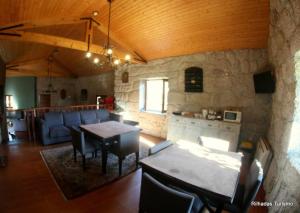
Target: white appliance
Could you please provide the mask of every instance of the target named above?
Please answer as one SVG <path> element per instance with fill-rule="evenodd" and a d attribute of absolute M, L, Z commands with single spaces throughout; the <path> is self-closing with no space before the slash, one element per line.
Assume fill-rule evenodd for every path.
<path fill-rule="evenodd" d="M 257 150 L 256 148 L 255 158 L 260 162 L 263 169 L 264 174 L 264 178 L 265 177 L 267 173 L 270 166 L 273 154 L 272 151 L 271 147 L 268 141 L 264 138 L 260 138 L 257 144 Z"/>
<path fill-rule="evenodd" d="M 225 110 L 224 112 L 223 119 L 224 121 L 237 123 L 241 123 L 242 115 L 243 114 L 239 111 L 235 111 Z"/>

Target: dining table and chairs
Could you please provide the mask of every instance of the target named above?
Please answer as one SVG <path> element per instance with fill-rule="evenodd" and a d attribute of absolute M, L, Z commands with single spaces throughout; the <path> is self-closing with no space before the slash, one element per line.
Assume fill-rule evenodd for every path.
<path fill-rule="evenodd" d="M 240 188 L 239 182 L 243 155 L 240 153 L 222 151 L 205 147 L 188 141 L 180 140 L 175 143 L 166 141 L 151 148 L 148 157 L 140 160 L 143 174 L 141 183 L 140 212 L 152 212 L 143 210 L 147 204 L 143 198 L 144 194 L 152 194 L 142 190 L 148 189 L 143 186 L 145 182 L 143 178 L 149 178 L 149 176 L 164 186 L 165 191 L 167 187 L 187 194 L 184 199 L 189 195 L 193 197 L 198 196 L 201 201 L 201 209 L 205 208 L 210 212 L 220 212 L 224 209 L 233 208 L 240 209 L 236 212 L 247 212 L 242 209 L 249 208 L 250 202 L 254 199 L 262 180 L 262 169 L 257 161 L 253 162 L 246 182 L 244 194 L 237 194 Z M 172 208 L 167 206 L 167 203 L 173 203 L 165 201 L 164 205 L 160 204 L 161 212 L 170 212 L 166 209 Z M 244 204 L 237 204 L 241 206 L 235 205 L 236 196 L 241 196 Z M 183 212 L 194 212 L 191 207 L 190 210 Z M 149 186 L 149 179 L 145 181 L 147 182 Z"/>
<path fill-rule="evenodd" d="M 85 133 L 88 136 L 93 138 L 97 140 L 101 146 L 102 158 L 102 171 L 105 175 L 106 171 L 108 152 L 110 152 L 118 156 L 119 166 L 119 177 L 122 173 L 122 162 L 126 156 L 130 154 L 135 153 L 136 157 L 136 165 L 138 164 L 139 154 L 139 142 L 140 128 L 138 127 L 119 122 L 115 121 L 108 121 L 106 122 L 93 124 L 81 125 L 80 126 L 81 131 Z"/>
<path fill-rule="evenodd" d="M 155 213 L 164 212 L 202 212 L 205 208 L 210 212 L 220 212 L 225 209 L 231 212 L 247 212 L 251 202 L 255 198 L 262 181 L 262 170 L 260 165 L 255 159 L 252 163 L 245 186 L 239 183 L 241 170 L 243 154 L 241 153 L 224 151 L 206 147 L 186 140 L 179 140 L 175 142 L 169 141 L 162 142 L 150 148 L 148 157 L 139 160 L 139 137 L 141 129 L 139 127 L 115 121 L 109 121 L 101 123 L 81 125 L 80 129 L 86 136 L 94 138 L 99 142 L 102 155 L 102 173 L 106 173 L 107 158 L 108 152 L 118 156 L 119 162 L 119 175 L 122 175 L 122 162 L 125 157 L 131 154 L 135 153 L 136 157 L 136 166 L 140 165 L 142 169 L 141 188 L 139 207 L 139 212 Z M 82 135 L 78 134 L 78 137 L 83 137 Z"/>

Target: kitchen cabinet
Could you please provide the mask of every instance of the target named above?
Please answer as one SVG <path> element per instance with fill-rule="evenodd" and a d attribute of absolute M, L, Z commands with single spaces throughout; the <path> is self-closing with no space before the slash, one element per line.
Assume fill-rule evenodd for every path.
<path fill-rule="evenodd" d="M 232 123 L 221 121 L 216 121 L 185 117 L 181 116 L 172 115 L 168 123 L 168 130 L 167 139 L 175 142 L 179 140 L 185 140 L 190 141 L 195 143 L 199 143 L 207 147 L 221 150 L 230 151 L 236 151 L 237 149 L 240 131 L 240 123 Z"/>

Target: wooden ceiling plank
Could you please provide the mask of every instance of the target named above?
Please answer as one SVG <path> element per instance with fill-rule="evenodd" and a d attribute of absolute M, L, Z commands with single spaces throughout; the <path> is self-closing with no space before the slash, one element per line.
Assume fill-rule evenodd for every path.
<path fill-rule="evenodd" d="M 28 32 L 24 31 L 20 31 L 18 32 L 22 35 L 20 37 L 4 36 L 0 36 L 0 40 L 11 40 L 15 41 L 28 42 L 44 44 L 53 46 L 66 48 L 78 50 L 83 51 L 87 51 L 87 43 L 82 41 L 67 38 L 58 36 L 55 36 L 38 33 Z M 97 54 L 102 54 L 104 47 L 99 45 L 91 44 L 90 48 L 90 52 Z M 125 53 L 122 52 L 116 49 L 115 51 L 114 51 L 117 57 L 121 58 L 125 58 Z M 140 61 L 134 60 L 132 61 L 135 63 L 140 63 Z"/>
<path fill-rule="evenodd" d="M 32 59 L 23 61 L 19 61 L 18 63 L 18 61 L 10 62 L 6 64 L 7 67 L 16 66 L 31 64 L 33 64 L 41 62 L 43 60 L 45 60 L 45 58 L 35 58 L 37 59 Z"/>
<path fill-rule="evenodd" d="M 58 66 L 64 70 L 69 74 L 70 74 L 70 76 L 74 78 L 78 77 L 72 70 L 67 67 L 57 59 L 53 57 L 53 62 Z"/>
<path fill-rule="evenodd" d="M 4 29 L 9 30 L 9 29 L 20 30 L 26 30 L 36 28 L 51 26 L 65 25 L 68 24 L 77 24 L 86 22 L 86 20 L 82 19 L 79 17 L 60 17 L 56 18 L 39 19 L 33 20 L 26 20 L 21 22 L 11 23 L 1 27 L 0 30 Z"/>
<path fill-rule="evenodd" d="M 24 70 L 18 69 L 20 70 L 15 71 L 17 70 L 7 70 L 7 75 L 8 77 L 21 76 L 30 76 L 43 77 L 47 77 L 48 75 L 48 73 L 44 71 L 40 72 L 41 71 L 31 70 Z M 61 73 L 54 73 L 53 72 L 52 77 L 66 77 L 66 75 Z"/>
<path fill-rule="evenodd" d="M 47 19 L 35 20 L 30 20 L 22 22 L 9 24 L 1 28 L 0 29 L 11 29 L 13 26 L 13 29 L 18 31 L 21 30 L 26 30 L 36 28 L 51 26 L 63 25 L 70 24 L 75 24 L 82 23 L 86 22 L 87 24 L 86 39 L 86 43 L 89 36 L 89 40 L 92 41 L 93 34 L 92 32 L 93 28 L 89 26 L 92 26 L 94 21 L 97 23 L 96 28 L 97 29 L 101 32 L 105 34 L 107 34 L 108 31 L 106 27 L 98 22 L 97 20 L 93 20 L 92 18 L 70 17 L 59 17 L 59 18 L 52 19 L 54 18 Z M 146 63 L 146 59 L 140 53 L 136 54 L 137 51 L 134 50 L 112 33 L 111 32 L 110 38 L 116 43 L 126 50 L 128 50 L 128 54 L 129 54 L 133 55 L 131 56 L 137 59 L 135 63 L 140 62 Z M 17 33 L 16 36 L 18 35 Z"/>
<path fill-rule="evenodd" d="M 135 60 L 140 62 L 147 63 L 147 59 L 140 53 L 135 50 L 134 50 L 127 44 L 120 39 L 112 32 L 110 32 L 110 39 L 121 47 L 128 51 L 128 55 L 129 53 Z M 96 28 L 97 29 L 101 32 L 106 35 L 108 34 L 108 29 L 104 25 L 100 23 L 100 25 L 97 25 Z M 114 51 L 116 51 L 115 49 Z"/>

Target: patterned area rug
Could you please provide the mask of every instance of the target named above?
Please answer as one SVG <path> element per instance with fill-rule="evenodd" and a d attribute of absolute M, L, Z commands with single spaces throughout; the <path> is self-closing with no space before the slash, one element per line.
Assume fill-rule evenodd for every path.
<path fill-rule="evenodd" d="M 50 172 L 55 180 L 57 184 L 63 193 L 66 199 L 72 199 L 79 196 L 84 194 L 97 188 L 120 178 L 127 175 L 132 172 L 136 170 L 135 161 L 135 154 L 129 155 L 123 162 L 122 176 L 120 177 L 118 175 L 118 159 L 115 155 L 111 154 L 108 155 L 107 166 L 107 173 L 104 175 L 101 170 L 102 166 L 101 157 L 101 152 L 98 152 L 97 158 L 92 158 L 91 156 L 87 156 L 86 161 L 86 169 L 87 170 L 83 171 L 82 166 L 82 161 L 80 153 L 77 153 L 77 162 L 74 162 L 73 157 L 73 149 L 72 145 L 68 145 L 60 147 L 43 150 L 41 151 L 41 155 Z M 140 146 L 140 160 L 148 155 L 148 146 L 141 143 Z"/>

